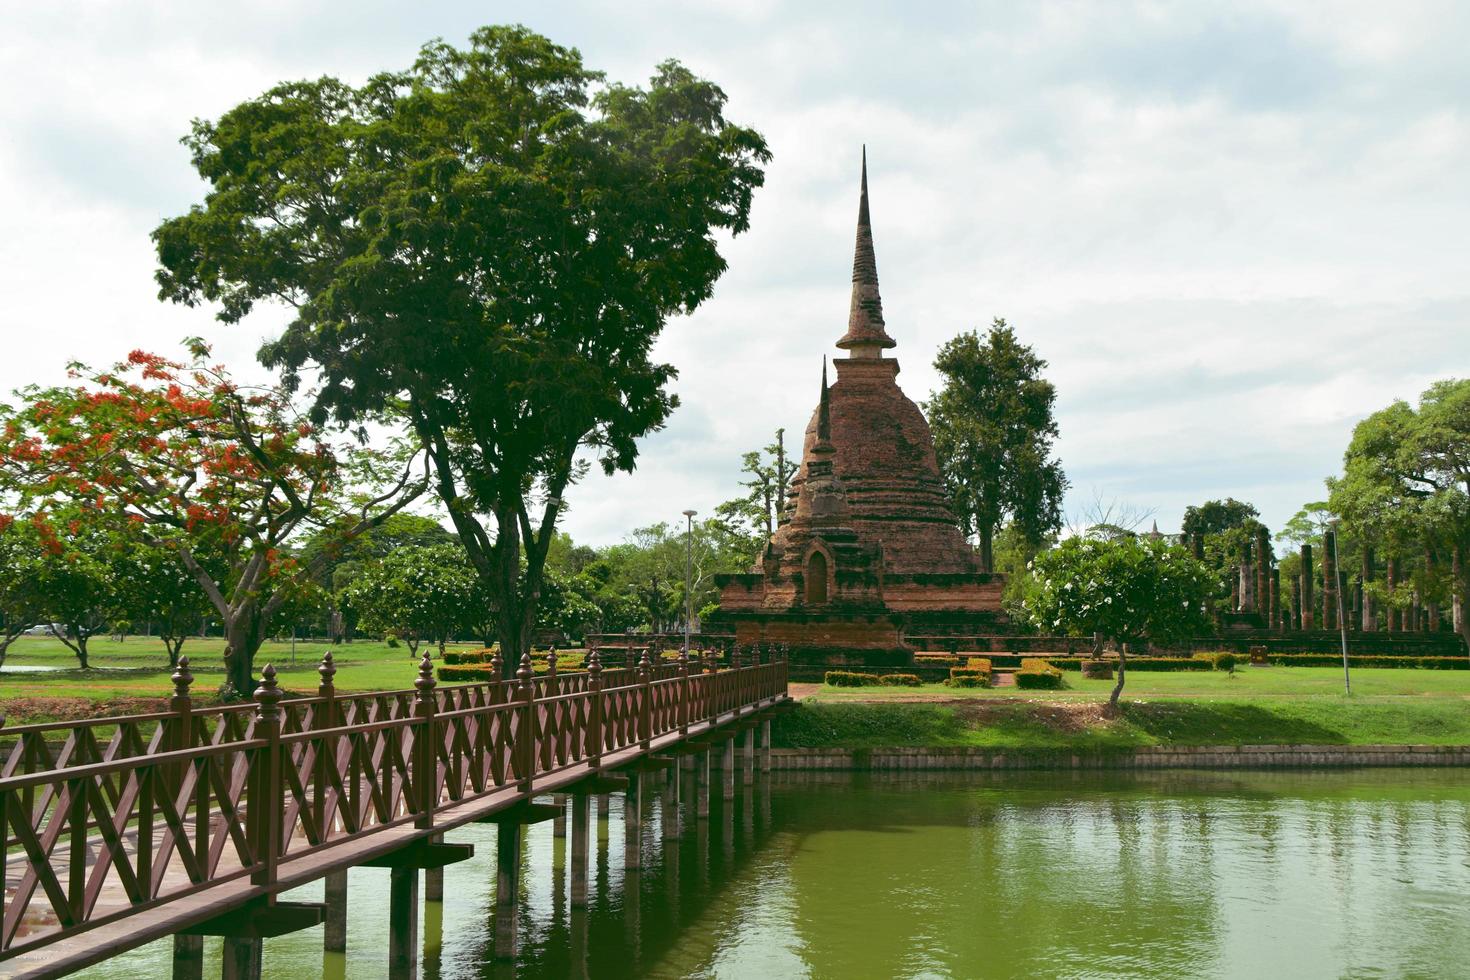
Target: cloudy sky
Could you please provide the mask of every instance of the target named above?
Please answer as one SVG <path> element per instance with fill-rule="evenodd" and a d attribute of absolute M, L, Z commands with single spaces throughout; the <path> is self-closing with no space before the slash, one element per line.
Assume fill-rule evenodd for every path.
<path fill-rule="evenodd" d="M 908 395 L 921 401 L 936 384 L 930 362 L 949 337 L 1002 315 L 1050 362 L 1074 513 L 1095 496 L 1156 510 L 1160 526 L 1172 530 L 1187 504 L 1227 494 L 1255 502 L 1273 527 L 1320 494 L 1357 419 L 1396 398 L 1413 398 L 1433 379 L 1470 371 L 1470 4 L 1458 3 L 876 3 L 234 2 L 51 2 L 0 5 L 0 275 L 0 390 L 59 377 L 68 358 L 107 362 L 138 346 L 167 350 L 184 336 L 204 333 L 230 362 L 244 367 L 283 318 L 269 310 L 234 328 L 155 300 L 149 230 L 203 195 L 178 139 L 194 117 L 212 117 L 280 80 L 331 73 L 352 80 L 410 63 L 419 44 L 438 35 L 457 43 L 481 23 L 520 21 L 582 51 L 589 64 L 624 82 L 643 82 L 659 60 L 675 56 L 728 91 L 728 117 L 764 132 L 775 154 L 748 233 L 728 244 L 729 271 L 696 315 L 670 323 L 660 353 L 679 367 L 683 406 L 665 431 L 647 440 L 636 474 L 594 479 L 575 492 L 567 527 L 593 544 L 732 496 L 741 453 L 804 424 L 815 398 L 820 359 L 845 328 L 860 145 L 868 147 L 876 245 L 886 313 Z"/>

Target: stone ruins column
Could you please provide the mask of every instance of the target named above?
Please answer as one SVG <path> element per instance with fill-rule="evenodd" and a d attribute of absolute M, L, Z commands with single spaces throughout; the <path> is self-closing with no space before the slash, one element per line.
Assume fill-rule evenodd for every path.
<path fill-rule="evenodd" d="M 1371 592 L 1371 584 L 1374 579 L 1375 570 L 1374 553 L 1371 546 L 1365 543 L 1362 550 L 1360 573 L 1360 581 L 1362 590 L 1361 609 L 1361 629 L 1366 632 L 1377 630 L 1376 612 L 1376 603 Z"/>
<path fill-rule="evenodd" d="M 1267 529 L 1263 526 L 1257 529 L 1255 544 L 1256 572 L 1256 593 L 1259 609 L 1268 619 L 1268 627 L 1272 625 L 1270 621 L 1270 598 L 1271 554 L 1269 536 Z"/>
<path fill-rule="evenodd" d="M 1390 555 L 1386 561 L 1385 578 L 1385 585 L 1391 594 L 1398 584 L 1398 562 L 1395 556 Z M 1389 632 L 1398 632 L 1401 628 L 1402 610 L 1394 603 L 1390 603 L 1387 614 L 1387 628 Z"/>
<path fill-rule="evenodd" d="M 1278 632 L 1283 629 L 1282 622 L 1282 569 L 1273 569 L 1266 587 L 1268 593 L 1266 616 L 1266 626 Z"/>
<path fill-rule="evenodd" d="M 1300 603 L 1299 608 L 1301 612 L 1301 630 L 1309 630 L 1315 629 L 1315 622 L 1313 608 L 1313 587 L 1312 546 L 1308 543 L 1304 543 L 1301 548 Z"/>
<path fill-rule="evenodd" d="M 1247 540 L 1242 546 L 1239 570 L 1240 610 L 1244 612 L 1252 612 L 1256 610 L 1251 542 Z"/>
<path fill-rule="evenodd" d="M 1462 633 L 1464 622 L 1464 597 L 1461 584 L 1463 572 L 1461 550 L 1457 544 L 1452 553 L 1452 625 L 1456 633 Z"/>
<path fill-rule="evenodd" d="M 1299 575 L 1291 581 L 1291 609 L 1289 626 L 1293 630 L 1300 631 L 1302 627 L 1302 610 L 1301 577 Z"/>
<path fill-rule="evenodd" d="M 1321 563 L 1323 590 L 1322 599 L 1323 605 L 1322 628 L 1328 630 L 1337 630 L 1338 596 L 1335 551 L 1336 535 L 1334 530 L 1324 530 Z"/>

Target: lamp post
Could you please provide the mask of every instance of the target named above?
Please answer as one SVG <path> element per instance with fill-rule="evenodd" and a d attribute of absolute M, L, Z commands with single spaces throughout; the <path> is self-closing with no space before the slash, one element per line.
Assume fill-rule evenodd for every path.
<path fill-rule="evenodd" d="M 1347 626 L 1344 614 L 1343 591 L 1340 580 L 1339 533 L 1340 519 L 1333 516 L 1328 522 L 1332 535 L 1333 574 L 1339 581 L 1332 582 L 1337 600 L 1337 617 L 1340 631 L 1345 690 L 1345 694 L 1351 694 L 1348 652 Z"/>
<path fill-rule="evenodd" d="M 692 518 L 697 512 L 692 509 L 688 509 L 682 512 L 686 518 L 686 574 L 685 581 L 686 603 L 686 611 L 684 629 L 683 652 L 686 659 L 689 653 L 692 615 Z"/>

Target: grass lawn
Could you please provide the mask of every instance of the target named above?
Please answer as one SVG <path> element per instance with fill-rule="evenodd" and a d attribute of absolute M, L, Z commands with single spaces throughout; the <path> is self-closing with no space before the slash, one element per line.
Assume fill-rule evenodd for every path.
<path fill-rule="evenodd" d="M 934 684 L 915 688 L 837 688 L 804 684 L 792 693 L 804 699 L 801 709 L 780 718 L 775 727 L 776 744 L 787 747 L 931 747 L 958 746 L 1103 751 L 1152 745 L 1313 744 L 1470 744 L 1470 672 L 1355 668 L 1352 698 L 1342 695 L 1342 671 L 1332 668 L 1274 667 L 1238 669 L 1234 676 L 1219 672 L 1135 672 L 1126 679 L 1122 717 L 1106 719 L 1101 710 L 1114 682 L 1064 675 L 1069 688 L 1059 691 L 1019 691 L 1013 687 L 997 689 L 953 689 Z"/>
<path fill-rule="evenodd" d="M 100 636 L 89 643 L 91 670 L 79 670 L 74 652 L 51 637 L 22 637 L 12 645 L 0 675 L 0 707 L 10 724 L 114 713 L 108 706 L 124 711 L 144 710 L 139 699 L 165 699 L 172 691 L 166 652 L 159 640 L 132 636 L 121 642 Z M 293 659 L 291 642 L 267 642 L 257 656 L 257 667 L 270 663 L 278 669 L 278 683 L 290 694 L 313 694 L 318 684 L 316 669 L 323 653 L 331 649 L 337 669 L 335 684 L 342 691 L 411 689 L 418 665 L 405 644 L 395 649 L 374 640 L 338 645 L 297 642 Z M 211 700 L 224 679 L 223 639 L 197 637 L 186 642 L 181 653 L 189 657 L 196 699 Z M 63 669 L 31 672 L 9 668 L 50 667 Z M 478 649 L 480 644 L 456 644 L 450 649 Z"/>
<path fill-rule="evenodd" d="M 1222 671 L 1129 671 L 1123 694 L 1123 698 L 1282 697 L 1323 695 L 1342 696 L 1343 676 L 1340 667 L 1239 667 L 1233 675 Z M 1028 692 L 1014 688 L 949 688 L 937 683 L 910 688 L 840 688 L 823 685 L 804 685 L 800 688 L 821 702 L 983 699 L 1036 695 L 1054 699 L 1094 700 L 1107 697 L 1116 681 L 1084 679 L 1078 671 L 1064 672 L 1065 689 L 1058 691 Z M 1470 671 L 1372 668 L 1354 668 L 1351 673 L 1354 696 L 1448 697 L 1470 699 Z"/>

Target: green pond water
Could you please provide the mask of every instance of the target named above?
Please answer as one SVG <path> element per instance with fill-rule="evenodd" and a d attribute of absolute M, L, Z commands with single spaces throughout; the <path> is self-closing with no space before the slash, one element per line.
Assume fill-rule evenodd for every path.
<path fill-rule="evenodd" d="M 642 871 L 625 873 L 620 799 L 613 799 L 610 819 L 593 827 L 590 908 L 569 908 L 565 841 L 554 838 L 549 822 L 526 829 L 520 956 L 513 966 L 492 961 L 494 827 L 475 825 L 449 837 L 477 844 L 476 858 L 447 870 L 445 902 L 422 911 L 424 977 L 758 978 L 1181 977 L 1470 977 L 1470 772 L 1362 770 L 1347 772 L 931 775 L 775 774 L 726 805 L 716 798 L 708 822 L 692 819 L 682 841 L 662 841 L 656 800 L 646 799 Z M 320 928 L 265 942 L 267 977 L 386 976 L 388 871 L 363 868 L 350 872 L 349 954 L 323 957 Z M 167 976 L 171 947 L 167 942 L 131 951 L 86 974 L 101 977 Z M 218 939 L 206 946 L 206 976 L 218 976 Z M 290 897 L 321 897 L 320 884 Z"/>

